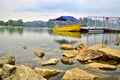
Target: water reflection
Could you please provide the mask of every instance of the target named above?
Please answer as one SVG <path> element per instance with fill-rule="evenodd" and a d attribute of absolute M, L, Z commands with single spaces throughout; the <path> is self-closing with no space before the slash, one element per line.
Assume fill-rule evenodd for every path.
<path fill-rule="evenodd" d="M 63 32 L 55 31 L 57 32 L 53 31 L 54 34 L 63 35 L 63 36 L 67 36 L 75 38 L 81 38 L 81 36 L 80 32 Z"/>
<path fill-rule="evenodd" d="M 53 32 L 53 33 L 55 37 L 54 41 L 58 43 L 59 44 L 73 44 L 77 42 L 77 40 L 75 40 L 81 38 L 81 36 L 80 32 L 62 32 L 56 31 L 58 32 Z"/>
<path fill-rule="evenodd" d="M 97 44 L 108 44 L 106 45 L 114 44 L 118 37 L 119 33 L 95 33 L 97 34 L 93 33 L 87 33 L 73 32 L 54 32 L 52 33 L 56 35 L 53 36 L 56 36 L 54 40 L 56 42 L 60 44 L 66 43 L 73 44 L 80 41 L 87 45 L 91 46 Z"/>
<path fill-rule="evenodd" d="M 104 33 L 96 34 L 84 33 L 86 34 L 82 34 L 82 36 L 81 41 L 87 45 L 91 46 L 97 44 L 106 44 L 107 42 L 107 45 L 113 44 L 117 39 L 118 35 L 118 33 Z"/>
<path fill-rule="evenodd" d="M 23 34 L 24 30 L 24 28 L 0 28 L 0 33 L 5 34 L 3 33 L 7 32 L 12 35 L 12 34 L 17 33 L 21 35 Z"/>

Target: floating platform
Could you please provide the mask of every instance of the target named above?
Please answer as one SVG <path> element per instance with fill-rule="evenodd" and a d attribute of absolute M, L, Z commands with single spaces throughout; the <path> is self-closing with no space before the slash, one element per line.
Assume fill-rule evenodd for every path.
<path fill-rule="evenodd" d="M 110 28 L 112 27 L 105 27 L 107 28 L 103 27 L 81 27 L 81 28 L 80 32 L 84 32 L 93 33 L 98 33 L 111 32 L 120 32 L 120 29 Z"/>

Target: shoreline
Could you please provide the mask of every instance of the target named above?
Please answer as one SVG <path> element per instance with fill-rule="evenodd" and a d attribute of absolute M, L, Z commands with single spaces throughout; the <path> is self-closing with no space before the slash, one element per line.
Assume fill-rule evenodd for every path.
<path fill-rule="evenodd" d="M 107 78 L 110 79 L 108 78 L 113 78 L 113 80 L 119 80 L 118 77 L 119 74 L 116 75 L 114 74 L 113 73 L 114 77 L 110 74 L 108 74 L 106 73 L 110 71 L 114 73 L 114 71 L 116 72 L 120 72 L 115 70 L 118 68 L 119 70 L 119 67 L 115 67 L 118 65 L 119 66 L 118 62 L 115 62 L 118 60 L 119 56 L 118 54 L 118 56 L 114 56 L 114 54 L 112 54 L 113 56 L 114 57 L 109 57 L 110 56 L 105 54 L 104 50 L 104 49 L 108 51 L 109 51 L 109 50 L 110 49 L 110 50 L 110 53 L 112 49 L 113 50 L 112 52 L 117 50 L 111 48 L 107 48 L 109 47 L 107 46 L 102 44 L 90 46 L 88 48 L 88 46 L 83 44 L 83 43 L 80 42 L 75 45 L 77 46 L 73 46 L 69 44 L 65 44 L 60 46 L 60 49 L 64 50 L 64 52 L 65 53 L 61 54 L 61 58 L 59 59 L 58 57 L 58 59 L 54 57 L 53 57 L 49 59 L 44 61 L 45 60 L 41 57 L 47 56 L 47 54 L 42 51 L 38 50 L 37 50 L 33 52 L 36 57 L 40 58 L 40 63 L 42 59 L 43 61 L 43 62 L 39 64 L 42 66 L 34 66 L 36 67 L 32 68 L 33 65 L 28 63 L 27 65 L 26 63 L 26 65 L 22 63 L 18 64 L 15 64 L 15 59 L 10 59 L 7 61 L 11 60 L 12 62 L 12 66 L 12 68 L 16 68 L 15 72 L 19 71 L 16 69 L 21 67 L 25 67 L 20 69 L 22 69 L 26 68 L 27 69 L 28 67 L 32 69 L 30 70 L 34 70 L 38 72 L 39 74 L 39 69 L 41 72 L 41 68 L 43 70 L 51 70 L 49 71 L 54 70 L 52 71 L 57 70 L 58 72 L 56 76 L 54 74 L 53 77 L 51 78 L 51 76 L 44 73 L 44 75 L 45 75 L 49 76 L 49 79 L 50 77 L 51 79 L 53 78 L 60 80 L 61 79 L 67 79 L 67 74 L 73 74 L 71 75 L 72 79 L 76 79 L 76 77 L 75 76 L 78 76 L 79 78 L 77 79 L 86 79 L 86 77 L 83 75 L 86 74 L 85 75 L 89 74 L 89 75 L 93 76 L 93 75 L 101 79 Z M 61 63 L 60 62 L 66 66 L 71 66 L 73 65 L 73 67 L 70 68 L 65 70 L 62 70 L 56 67 L 53 67 L 57 65 L 57 63 Z M 100 58 L 97 57 L 102 57 L 103 56 L 103 57 L 102 60 L 105 57 L 105 62 L 106 64 L 94 61 L 95 60 L 99 60 L 99 59 L 101 60 Z M 84 53 L 84 52 L 88 50 L 88 55 L 86 55 L 85 58 L 81 58 L 81 57 L 85 56 L 80 54 L 84 54 L 82 53 L 86 54 L 87 53 Z M 116 59 L 111 62 L 109 62 L 109 59 L 108 60 L 107 62 L 106 62 L 106 58 L 108 58 Z M 76 65 L 76 61 L 80 63 L 78 64 L 82 64 L 83 68 L 81 66 L 77 66 L 75 67 L 74 65 Z M 83 77 L 82 75 L 81 77 L 77 75 L 74 74 L 76 74 L 81 72 L 85 73 L 83 74 L 82 73 Z M 3 64 L 3 66 L 10 66 L 11 66 L 11 65 L 11 62 L 7 64 L 10 64 L 10 65 Z M 24 46 L 23 49 L 27 50 L 27 46 Z M 74 71 L 74 73 L 68 73 L 68 71 Z M 96 52 L 97 49 L 100 50 L 100 52 Z M 102 52 L 103 50 L 104 54 L 104 56 L 103 54 L 102 56 L 101 50 Z M 62 75 L 62 76 L 58 78 L 60 79 L 56 78 L 59 76 Z M 44 78 L 48 79 L 48 78 L 47 76 L 47 78 L 43 76 Z M 104 75 L 105 76 L 100 76 L 100 75 Z M 23 74 L 25 75 L 27 74 L 25 73 Z M 95 78 L 91 79 L 91 80 L 95 80 L 93 79 Z M 94 55 L 94 56 L 91 55 L 95 54 Z M 49 73 L 52 74 L 52 72 Z M 101 54 L 99 55 L 96 54 Z M 118 58 L 113 58 L 116 57 Z M 74 58 L 75 60 L 72 59 Z M 37 75 L 36 72 L 35 74 Z M 89 76 L 88 79 L 90 78 Z M 89 52 L 90 50 L 90 54 Z M 109 54 L 111 55 L 111 53 Z M 78 56 L 82 56 L 80 57 Z M 75 58 L 76 56 L 76 60 Z M 20 73 L 22 74 L 24 73 Z M 40 75 L 42 75 L 41 73 Z M 74 76 L 72 75 L 76 75 Z M 8 77 L 9 79 L 9 76 Z"/>

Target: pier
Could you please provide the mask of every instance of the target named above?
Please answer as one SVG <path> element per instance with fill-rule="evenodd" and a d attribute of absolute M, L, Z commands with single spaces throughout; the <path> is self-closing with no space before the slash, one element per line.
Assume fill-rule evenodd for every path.
<path fill-rule="evenodd" d="M 114 31 L 116 32 L 120 32 L 120 17 L 112 17 L 98 16 L 88 16 L 86 19 L 86 26 L 81 27 L 81 31 L 86 31 L 90 33 L 96 33 L 96 32 L 100 33 Z"/>

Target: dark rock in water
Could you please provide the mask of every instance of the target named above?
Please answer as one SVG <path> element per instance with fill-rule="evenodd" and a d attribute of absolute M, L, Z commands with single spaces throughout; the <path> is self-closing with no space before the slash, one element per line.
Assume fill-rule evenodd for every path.
<path fill-rule="evenodd" d="M 34 68 L 35 73 L 36 72 L 43 77 L 47 79 L 49 79 L 49 78 L 58 74 L 63 71 L 55 69 L 44 69 L 36 67 L 37 68 Z"/>
<path fill-rule="evenodd" d="M 25 49 L 29 48 L 28 47 L 24 45 L 23 48 Z"/>
<path fill-rule="evenodd" d="M 11 53 L 8 54 L 2 57 L 0 57 L 0 67 L 4 66 L 2 65 L 5 64 L 9 64 L 14 65 L 15 63 L 15 56 Z"/>
<path fill-rule="evenodd" d="M 60 47 L 60 49 L 67 50 L 73 50 L 74 48 L 72 45 L 68 44 L 62 44 Z"/>
<path fill-rule="evenodd" d="M 37 50 L 33 52 L 35 53 L 34 54 L 39 57 L 43 58 L 45 54 L 43 51 Z"/>
<path fill-rule="evenodd" d="M 71 59 L 67 57 L 63 57 L 61 60 L 62 63 L 65 64 L 71 65 L 75 63 L 71 60 Z"/>

